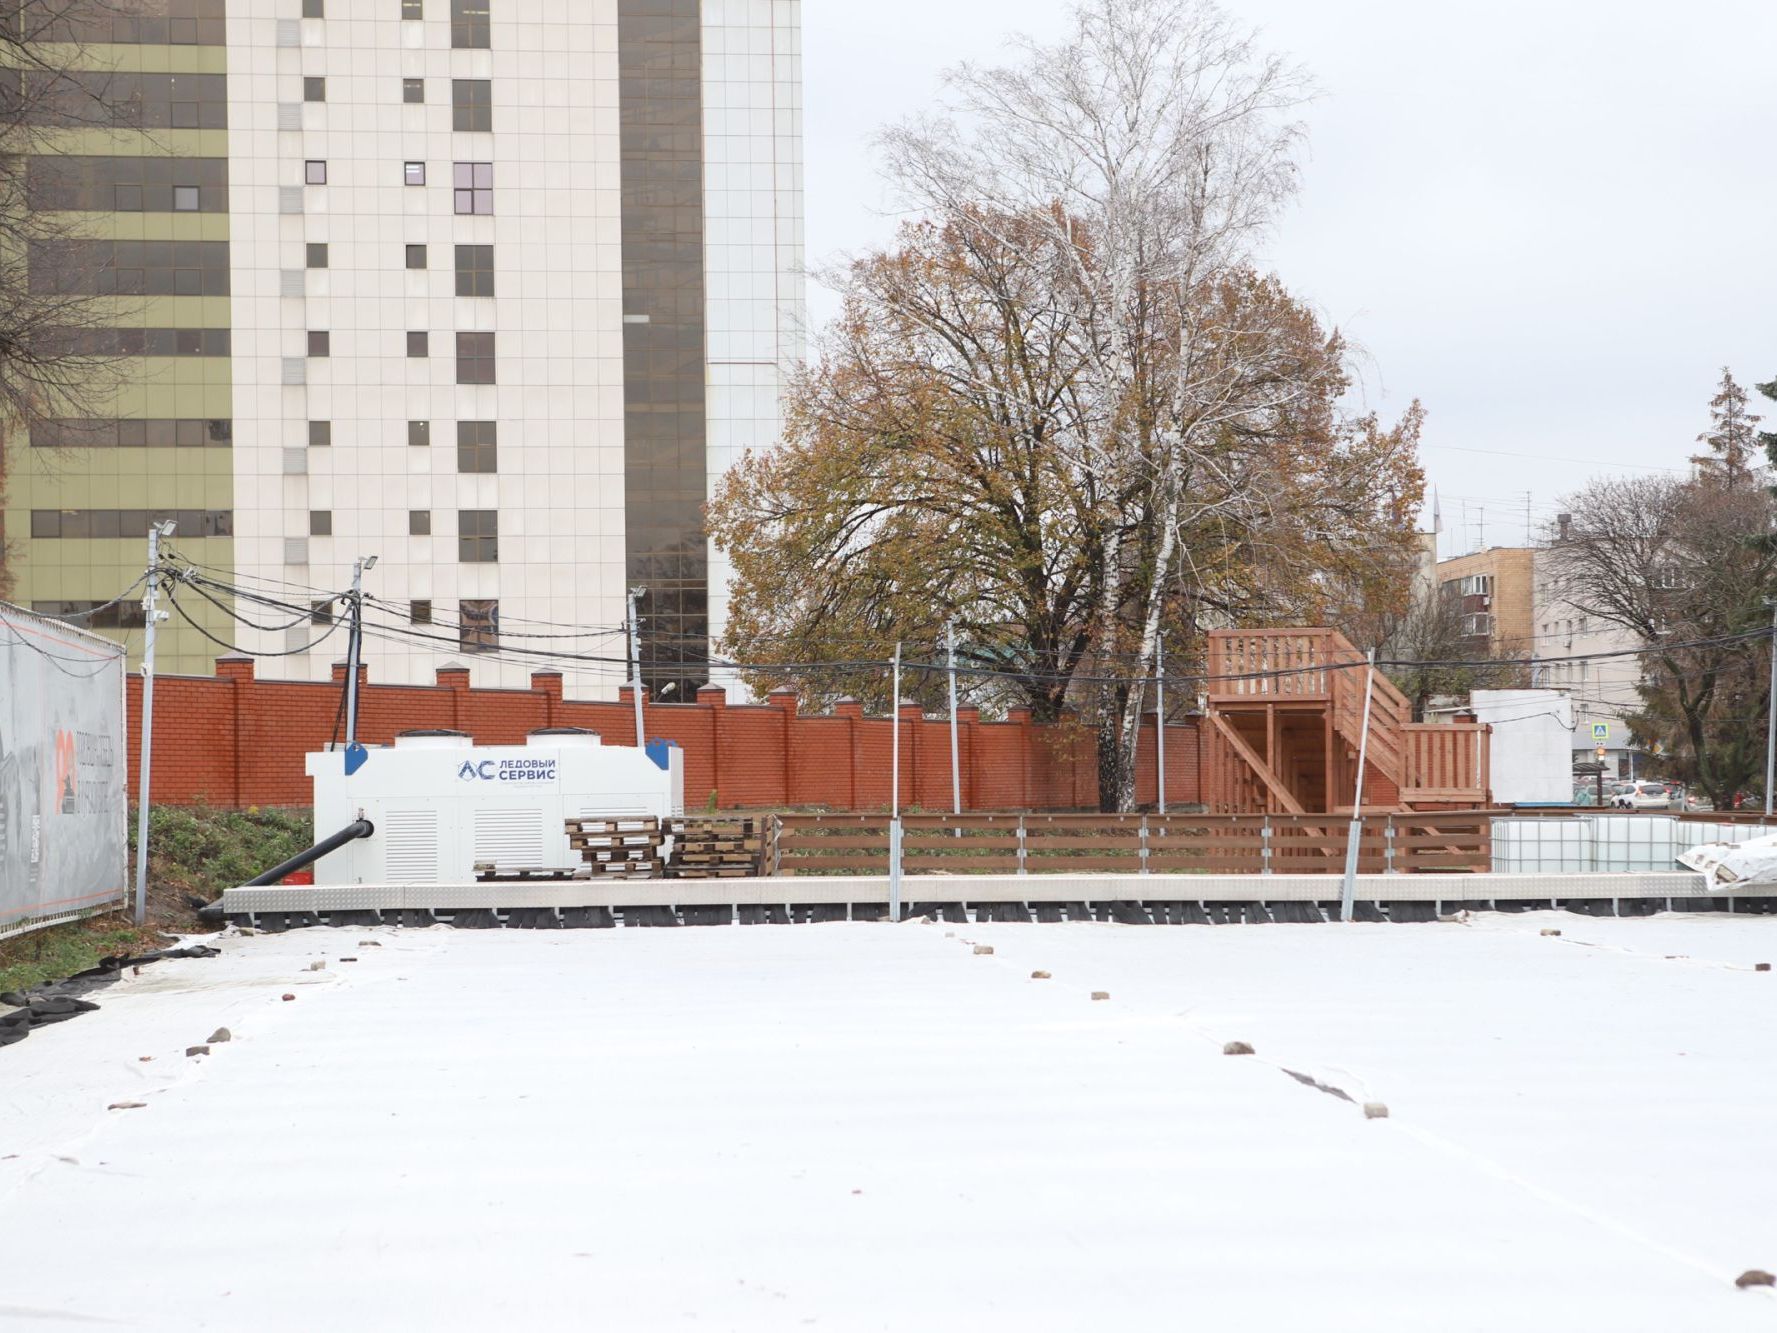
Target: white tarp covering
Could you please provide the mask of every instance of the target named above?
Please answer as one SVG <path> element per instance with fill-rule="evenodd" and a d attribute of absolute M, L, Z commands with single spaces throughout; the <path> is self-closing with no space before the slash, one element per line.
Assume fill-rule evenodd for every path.
<path fill-rule="evenodd" d="M 124 651 L 119 644 L 0 602 L 0 937 L 123 902 L 127 877 L 127 828 Z"/>

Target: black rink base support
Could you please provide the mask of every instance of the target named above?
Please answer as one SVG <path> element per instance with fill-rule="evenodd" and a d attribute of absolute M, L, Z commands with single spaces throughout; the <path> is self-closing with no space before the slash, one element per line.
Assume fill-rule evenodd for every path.
<path fill-rule="evenodd" d="M 685 926 L 725 926 L 733 923 L 733 909 L 726 905 L 713 905 L 693 906 L 689 905 L 679 908 Z"/>
<path fill-rule="evenodd" d="M 604 929 L 615 928 L 616 923 L 609 908 L 600 906 L 570 907 L 561 910 L 561 924 L 564 928 L 575 929 Z"/>
<path fill-rule="evenodd" d="M 453 927 L 460 929 L 498 929 L 503 926 L 499 916 L 493 909 L 457 910 L 451 914 L 450 923 Z"/>
<path fill-rule="evenodd" d="M 559 929 L 563 925 L 555 908 L 510 908 L 507 914 L 507 927 L 517 929 Z"/>
<path fill-rule="evenodd" d="M 625 927 L 646 927 L 665 928 L 678 927 L 681 923 L 671 907 L 664 906 L 638 906 L 634 907 L 620 907 L 616 910 L 621 914 Z"/>
<path fill-rule="evenodd" d="M 1032 919 L 1023 903 L 1000 902 L 977 904 L 975 909 L 976 921 L 983 922 L 1014 923 L 1027 924 Z"/>

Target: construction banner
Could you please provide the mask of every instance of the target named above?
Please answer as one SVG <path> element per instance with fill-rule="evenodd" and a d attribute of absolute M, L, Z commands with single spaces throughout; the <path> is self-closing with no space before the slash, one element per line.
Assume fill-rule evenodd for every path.
<path fill-rule="evenodd" d="M 125 716 L 125 657 L 122 645 L 0 602 L 0 938 L 125 903 L 127 875 L 127 824 Z"/>

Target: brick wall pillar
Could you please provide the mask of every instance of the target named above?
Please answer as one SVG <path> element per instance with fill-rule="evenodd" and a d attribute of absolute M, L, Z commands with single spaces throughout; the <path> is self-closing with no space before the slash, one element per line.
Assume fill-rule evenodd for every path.
<path fill-rule="evenodd" d="M 552 669 L 543 669 L 531 672 L 530 684 L 533 691 L 542 695 L 544 699 L 544 726 L 555 727 L 558 709 L 563 699 L 563 677 L 560 671 Z"/>
<path fill-rule="evenodd" d="M 226 757 L 228 769 L 227 781 L 232 804 L 239 807 L 242 803 L 242 720 L 254 688 L 255 664 L 251 655 L 231 653 L 215 659 L 215 677 L 231 682 L 230 699 L 233 742 Z"/>
<path fill-rule="evenodd" d="M 696 691 L 695 700 L 698 705 L 705 709 L 710 728 L 711 787 L 717 794 L 716 801 L 719 809 L 724 805 L 721 793 L 723 736 L 727 704 L 725 687 L 712 683 L 706 683 Z"/>
<path fill-rule="evenodd" d="M 783 793 L 782 800 L 785 805 L 793 804 L 794 781 L 796 774 L 792 756 L 794 745 L 793 731 L 799 710 L 799 700 L 793 688 L 779 686 L 768 694 L 766 704 L 779 711 L 782 725 L 782 775 Z"/>
<path fill-rule="evenodd" d="M 961 790 L 961 803 L 964 813 L 977 808 L 976 741 L 981 712 L 977 706 L 959 706 L 957 710 L 958 728 L 959 767 Z"/>

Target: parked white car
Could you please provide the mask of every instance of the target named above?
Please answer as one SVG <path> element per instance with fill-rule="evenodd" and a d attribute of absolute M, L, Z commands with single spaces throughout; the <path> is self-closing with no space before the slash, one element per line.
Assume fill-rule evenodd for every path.
<path fill-rule="evenodd" d="M 1666 810 L 1671 808 L 1674 798 L 1673 788 L 1662 782 L 1638 780 L 1626 785 L 1611 802 L 1619 808 L 1635 810 Z"/>

